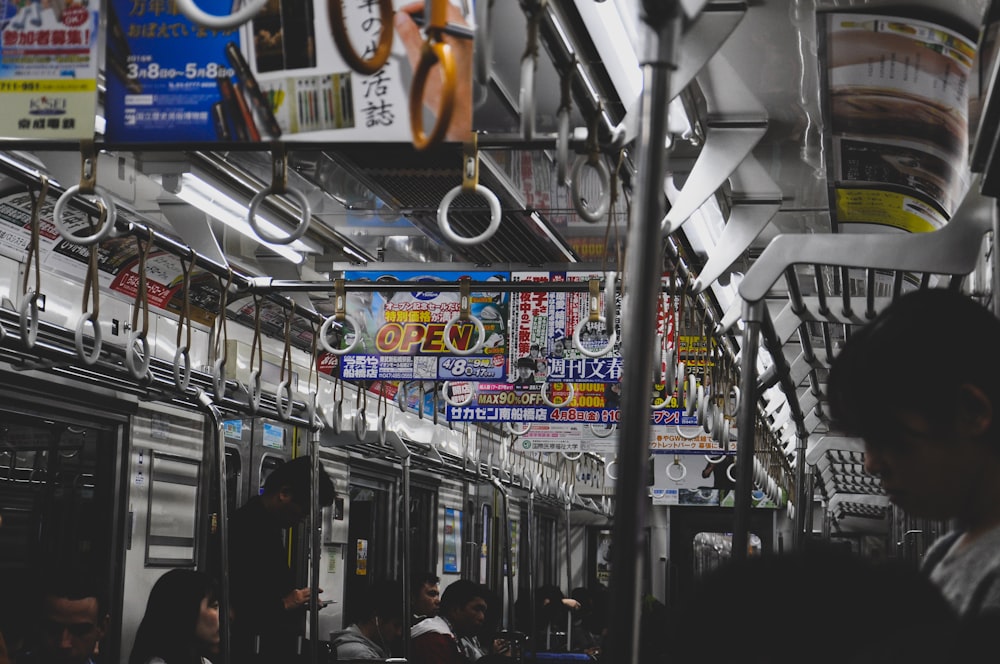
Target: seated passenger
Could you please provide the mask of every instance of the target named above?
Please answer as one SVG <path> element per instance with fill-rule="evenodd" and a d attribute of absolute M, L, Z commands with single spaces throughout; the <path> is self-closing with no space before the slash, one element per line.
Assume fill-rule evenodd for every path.
<path fill-rule="evenodd" d="M 433 573 L 427 573 L 422 575 L 415 575 L 411 582 L 410 588 L 412 611 L 411 625 L 429 617 L 434 617 L 438 615 L 440 604 L 440 598 L 439 577 Z"/>
<path fill-rule="evenodd" d="M 13 654 L 12 660 L 20 664 L 94 664 L 94 657 L 98 653 L 100 641 L 106 634 L 110 620 L 105 593 L 91 576 L 65 574 L 59 571 L 42 576 L 39 582 L 41 589 L 37 603 L 31 607 L 31 623 L 24 650 Z"/>
<path fill-rule="evenodd" d="M 151 590 L 142 620 L 138 628 L 128 664 L 211 664 L 207 657 L 218 653 L 220 640 L 219 604 L 216 584 L 210 576 L 195 570 L 179 568 L 169 570 L 158 579 Z"/>
<path fill-rule="evenodd" d="M 385 660 L 392 656 L 393 647 L 402 637 L 404 626 L 403 595 L 401 584 L 394 582 L 387 582 L 375 588 L 363 597 L 364 604 L 360 609 L 358 621 L 342 631 L 331 633 L 331 645 L 336 655 L 336 660 Z"/>
<path fill-rule="evenodd" d="M 463 638 L 475 636 L 484 623 L 487 606 L 488 591 L 482 585 L 462 578 L 449 585 L 441 596 L 440 616 L 423 620 L 411 627 L 411 664 L 467 664 L 476 660 L 482 653 L 467 652 L 462 643 Z"/>

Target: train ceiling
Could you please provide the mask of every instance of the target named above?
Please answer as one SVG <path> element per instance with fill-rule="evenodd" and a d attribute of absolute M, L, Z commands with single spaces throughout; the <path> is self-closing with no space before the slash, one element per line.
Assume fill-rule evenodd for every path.
<path fill-rule="evenodd" d="M 833 152 L 850 142 L 832 132 L 827 11 L 858 12 L 857 2 L 771 0 L 680 2 L 685 11 L 669 110 L 668 180 L 664 183 L 667 269 L 679 260 L 688 285 L 736 354 L 742 342 L 740 319 L 746 302 L 764 302 L 766 312 L 758 374 L 760 418 L 791 465 L 814 464 L 834 522 L 845 524 L 884 519 L 886 506 L 874 479 L 864 474 L 858 443 L 829 432 L 823 409 L 826 365 L 851 326 L 862 323 L 898 289 L 919 283 L 941 284 L 957 273 L 975 293 L 990 291 L 988 230 L 991 204 L 966 168 L 954 175 L 968 184 L 968 196 L 948 203 L 938 234 L 955 257 L 943 260 L 928 237 L 881 225 L 846 223 L 845 210 L 830 207 L 838 198 Z M 288 184 L 302 192 L 313 210 L 310 226 L 297 249 L 305 258 L 301 265 L 275 259 L 274 249 L 247 242 L 223 242 L 218 256 L 251 273 L 287 278 L 323 279 L 347 269 L 470 269 L 474 267 L 620 270 L 631 198 L 639 176 L 636 163 L 643 29 L 638 0 L 489 2 L 492 47 L 487 78 L 476 83 L 474 125 L 478 131 L 479 181 L 497 194 L 503 214 L 498 232 L 486 242 L 470 245 L 449 240 L 437 223 L 437 204 L 461 181 L 466 152 L 459 142 L 420 152 L 403 143 L 288 144 Z M 176 150 L 158 144 L 146 150 L 108 150 L 99 160 L 102 182 L 126 208 L 174 232 L 191 247 L 208 247 L 219 226 L 181 194 L 194 176 L 244 204 L 271 181 L 274 163 L 267 149 L 210 150 L 191 144 Z M 601 155 L 622 186 L 610 215 L 588 224 L 572 205 L 571 187 L 559 184 L 559 116 L 565 72 L 571 71 L 570 156 L 574 159 L 595 147 L 587 132 L 596 128 Z M 988 1 L 925 0 L 907 3 L 906 17 L 971 27 L 970 41 L 976 45 L 990 9 Z M 66 184 L 79 178 L 79 162 L 60 150 L 8 155 L 3 170 L 39 169 Z M 527 132 L 519 98 L 525 49 L 535 14 L 540 46 L 534 78 L 533 126 Z M 462 196 L 453 204 L 453 227 L 461 236 L 481 232 L 490 221 L 482 202 Z M 988 120 L 991 62 L 979 56 L 971 68 L 970 96 Z M 273 213 L 290 229 L 297 209 L 294 197 L 279 198 Z M 898 11 L 898 2 L 864 2 L 865 12 Z M 310 293 L 317 311 L 330 311 L 328 294 Z M 597 183 L 585 182 L 589 194 L 600 194 Z M 838 238 L 817 246 L 818 236 Z"/>

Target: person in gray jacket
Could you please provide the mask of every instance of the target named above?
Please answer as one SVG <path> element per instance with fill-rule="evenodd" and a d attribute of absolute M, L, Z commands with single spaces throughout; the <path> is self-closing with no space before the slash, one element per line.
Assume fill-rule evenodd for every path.
<path fill-rule="evenodd" d="M 402 638 L 405 621 L 402 587 L 398 582 L 385 582 L 363 597 L 363 604 L 360 608 L 357 621 L 342 631 L 331 633 L 331 647 L 335 652 L 337 661 L 362 660 L 384 660 L 392 657 L 393 646 Z"/>

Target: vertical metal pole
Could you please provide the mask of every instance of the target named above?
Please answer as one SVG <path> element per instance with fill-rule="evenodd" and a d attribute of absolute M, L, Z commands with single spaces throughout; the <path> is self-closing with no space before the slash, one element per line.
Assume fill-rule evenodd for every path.
<path fill-rule="evenodd" d="M 565 507 L 565 517 L 566 573 L 566 596 L 569 597 L 572 590 L 572 557 L 571 534 L 570 522 L 571 506 L 571 500 L 568 488 L 567 493 Z M 572 620 L 573 621 L 572 611 L 567 611 L 566 646 L 567 651 L 571 651 Z"/>
<path fill-rule="evenodd" d="M 527 576 L 526 580 L 528 589 L 528 632 L 527 636 L 528 650 L 533 655 L 536 650 L 535 641 L 537 631 L 535 611 L 535 585 L 534 576 L 536 552 L 534 501 L 534 478 L 529 483 L 527 510 L 527 517 L 528 523 L 526 532 L 528 552 L 526 558 L 528 562 Z"/>
<path fill-rule="evenodd" d="M 319 583 L 321 544 L 319 505 L 319 476 L 321 468 L 321 462 L 319 456 L 319 444 L 320 436 L 319 429 L 314 429 L 310 437 L 310 448 L 311 480 L 309 526 L 309 543 L 310 549 L 309 562 L 310 586 L 311 590 L 309 618 L 309 661 L 313 664 L 318 664 L 319 656 Z"/>
<path fill-rule="evenodd" d="M 404 611 L 403 648 L 403 657 L 408 658 L 410 650 L 410 622 L 412 614 L 411 605 L 412 601 L 410 590 L 411 539 L 410 506 L 410 481 L 411 459 L 408 453 L 402 460 L 403 523 L 402 557 L 403 555 L 402 576 Z"/>
<path fill-rule="evenodd" d="M 669 84 L 679 30 L 679 3 L 675 0 L 644 0 L 640 18 L 647 26 L 642 64 L 644 91 L 641 98 L 640 127 L 637 151 L 637 178 L 627 241 L 628 262 L 622 315 L 629 337 L 622 345 L 623 357 L 622 394 L 618 434 L 619 481 L 616 485 L 616 501 L 611 576 L 608 660 L 621 664 L 637 664 L 639 660 L 640 590 L 642 565 L 636 563 L 643 554 L 645 520 L 649 501 L 646 484 L 650 413 L 649 388 L 652 382 L 657 308 L 663 264 L 663 242 L 661 226 L 665 205 L 663 187 L 666 171 L 667 108 L 672 96 Z"/>
<path fill-rule="evenodd" d="M 799 435 L 797 439 L 796 452 L 796 490 L 794 498 L 796 511 L 795 520 L 795 528 L 793 534 L 793 549 L 798 551 L 803 548 L 806 537 L 805 525 L 809 499 L 807 495 L 807 481 L 806 456 L 808 437 Z"/>
<path fill-rule="evenodd" d="M 747 557 L 748 552 L 754 453 L 756 413 L 758 397 L 756 391 L 756 369 L 764 302 L 744 302 L 743 308 L 745 325 L 741 347 L 741 397 L 737 423 L 738 439 L 734 509 L 734 524 L 732 546 L 732 560 L 741 560 Z"/>
<path fill-rule="evenodd" d="M 220 624 L 220 664 L 230 664 L 231 659 L 230 644 L 231 629 L 229 616 L 230 596 L 228 531 L 229 527 L 228 516 L 228 491 L 223 423 L 221 412 L 214 403 L 211 396 L 200 390 L 196 398 L 206 409 L 213 426 L 213 439 L 212 444 L 215 449 L 217 478 L 219 482 L 219 500 L 220 574 Z"/>
<path fill-rule="evenodd" d="M 998 258 L 998 245 L 1000 245 L 1000 200 L 995 200 L 992 210 L 992 240 L 993 246 L 991 254 L 991 272 L 992 276 L 991 281 L 992 307 L 994 315 L 1000 317 L 1000 258 Z"/>

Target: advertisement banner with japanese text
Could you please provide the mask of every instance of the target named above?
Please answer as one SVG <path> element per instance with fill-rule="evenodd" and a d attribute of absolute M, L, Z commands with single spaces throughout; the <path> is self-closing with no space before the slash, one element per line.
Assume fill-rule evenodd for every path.
<path fill-rule="evenodd" d="M 439 282 L 456 283 L 462 277 L 468 277 L 473 281 L 507 281 L 508 274 L 489 271 L 462 273 L 438 271 L 419 272 L 411 271 L 376 273 L 369 271 L 348 272 L 344 276 L 347 281 L 367 280 L 386 283 L 413 282 L 414 289 L 348 291 L 346 295 L 346 312 L 357 321 L 361 329 L 354 332 L 360 336 L 353 351 L 340 357 L 339 376 L 346 380 L 415 381 L 502 381 L 506 379 L 506 357 L 508 308 L 508 293 L 500 292 L 470 292 L 470 314 L 482 322 L 485 338 L 479 350 L 469 355 L 456 355 L 449 350 L 443 338 L 446 325 L 460 315 L 460 294 L 457 290 L 435 291 L 428 287 Z M 478 328 L 473 322 L 453 321 L 449 340 L 456 349 L 463 351 L 478 343 Z"/>
<path fill-rule="evenodd" d="M 424 2 L 396 0 L 392 20 L 382 21 L 377 2 L 343 2 L 343 31 L 357 57 L 370 58 L 383 30 L 392 31 L 391 51 L 385 64 L 369 76 L 351 70 L 337 47 L 327 2 L 316 0 L 270 0 L 250 21 L 235 29 L 210 29 L 196 25 L 180 12 L 175 3 L 156 0 L 110 0 L 108 39 L 107 140 L 114 143 L 306 141 L 311 142 L 411 142 L 412 136 L 408 103 L 410 84 L 425 41 L 421 28 Z M 455 27 L 444 37 L 456 62 L 455 98 L 444 141 L 466 141 L 472 128 L 472 18 L 464 14 L 462 3 L 448 4 L 448 23 Z M 437 71 L 432 71 L 423 99 L 423 126 L 428 130 L 442 111 Z M 222 0 L 199 0 L 199 7 L 208 14 L 228 15 L 233 5 Z"/>
<path fill-rule="evenodd" d="M 607 346 L 608 336 L 603 323 L 587 321 L 590 311 L 587 292 L 547 292 L 545 284 L 553 282 L 587 282 L 591 279 L 600 279 L 604 275 L 581 272 L 540 272 L 512 272 L 511 280 L 517 282 L 539 282 L 538 292 L 514 292 L 511 297 L 511 325 L 508 352 L 508 370 L 516 379 L 515 384 L 531 384 L 543 382 L 604 383 L 617 383 L 621 377 L 620 333 L 612 349 L 602 357 L 588 357 L 574 345 L 574 335 L 586 350 L 595 353 Z M 616 301 L 614 308 L 616 321 L 612 321 L 615 330 L 619 329 L 617 318 L 620 311 L 620 301 Z M 600 315 L 604 316 L 604 299 L 602 293 L 599 304 Z M 527 359 L 533 360 L 535 367 L 531 367 Z M 616 293 L 616 300 L 620 300 L 620 293 Z"/>
<path fill-rule="evenodd" d="M 958 25 L 948 26 L 902 15 L 858 12 L 818 12 L 817 25 L 823 45 L 819 53 L 823 81 L 822 94 L 830 121 L 826 130 L 832 151 L 828 161 L 831 204 L 837 224 L 866 223 L 913 232 L 935 231 L 947 223 L 970 184 L 961 165 L 968 161 L 970 79 L 976 54 L 976 36 L 963 34 Z"/>
<path fill-rule="evenodd" d="M 0 0 L 0 91 L 4 96 L 4 112 L 0 118 L 0 137 L 18 139 L 80 140 L 94 136 L 97 107 L 97 85 L 99 48 L 100 5 L 52 0 Z"/>

